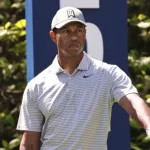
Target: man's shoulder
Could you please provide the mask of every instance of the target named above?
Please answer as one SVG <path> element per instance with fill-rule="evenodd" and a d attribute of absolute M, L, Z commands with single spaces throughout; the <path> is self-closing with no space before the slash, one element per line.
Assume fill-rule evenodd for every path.
<path fill-rule="evenodd" d="M 103 73 L 103 75 L 107 75 L 106 76 L 115 78 L 122 75 L 125 76 L 123 75 L 127 75 L 124 70 L 117 65 L 116 64 L 112 64 L 105 62 L 99 60 L 93 59 L 92 65 L 93 63 L 93 67 L 95 70 L 99 70 L 95 72 L 97 72 L 101 74 Z"/>
<path fill-rule="evenodd" d="M 48 76 L 50 76 L 51 72 L 51 65 L 49 66 L 38 74 L 28 82 L 28 84 L 33 85 L 38 85 L 43 83 Z"/>
<path fill-rule="evenodd" d="M 118 68 L 118 66 L 114 64 L 112 64 L 99 60 L 93 58 L 89 58 L 91 59 L 91 63 L 92 65 L 95 69 L 99 69 L 103 71 L 109 71 L 110 72 L 117 68 Z"/>

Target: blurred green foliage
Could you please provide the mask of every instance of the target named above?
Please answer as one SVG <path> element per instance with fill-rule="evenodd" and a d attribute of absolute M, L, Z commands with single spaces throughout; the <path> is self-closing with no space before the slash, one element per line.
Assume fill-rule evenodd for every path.
<path fill-rule="evenodd" d="M 150 106 L 150 49 L 149 51 L 150 45 L 150 1 L 148 0 L 128 0 L 128 35 L 129 53 L 128 57 L 129 67 L 129 75 L 131 78 L 134 84 L 138 90 L 142 98 L 145 99 L 146 103 Z M 135 121 L 131 118 L 130 117 L 131 135 L 131 149 L 134 150 L 150 150 L 150 140 L 146 135 L 144 129 L 140 128 Z"/>
<path fill-rule="evenodd" d="M 16 131 L 16 126 L 18 118 L 21 100 L 24 89 L 26 85 L 26 63 L 25 48 L 26 42 L 25 38 L 26 34 L 26 23 L 24 11 L 24 0 L 1 0 L 0 3 L 0 150 L 18 150 L 20 141 L 22 136 L 20 132 Z M 150 0 L 127 0 L 128 6 L 128 18 L 129 50 L 129 54 L 128 58 L 129 62 L 129 75 L 132 79 L 133 83 L 137 88 L 140 94 L 146 101 L 150 106 L 150 49 L 149 51 L 150 43 Z M 131 128 L 131 150 L 150 150 L 150 141 L 147 137 L 144 130 L 138 126 L 136 122 L 130 118 Z"/>
<path fill-rule="evenodd" d="M 25 51 L 25 47 L 26 43 L 25 39 L 26 31 L 25 29 L 26 25 L 26 21 L 24 15 L 24 1 L 18 0 L 2 0 L 4 1 L 0 1 L 0 150 L 17 150 L 19 149 L 19 145 L 21 138 L 22 134 L 16 131 L 16 127 L 19 111 L 22 96 L 26 81 L 25 76 L 26 78 L 26 68 L 25 64 L 26 60 Z"/>

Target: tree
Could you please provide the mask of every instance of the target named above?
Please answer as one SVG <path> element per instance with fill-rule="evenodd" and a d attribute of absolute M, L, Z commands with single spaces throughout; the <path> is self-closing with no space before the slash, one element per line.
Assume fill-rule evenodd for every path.
<path fill-rule="evenodd" d="M 21 137 L 21 134 L 16 132 L 16 125 L 18 117 L 22 94 L 25 86 L 25 77 L 26 73 L 25 64 L 26 59 L 25 58 L 25 47 L 26 43 L 25 38 L 26 33 L 25 29 L 26 25 L 26 22 L 24 18 L 24 1 L 6 0 L 4 1 L 0 1 L 0 46 L 0 86 L 1 84 L 0 93 L 0 145 L 2 145 L 3 149 L 4 150 L 18 149 Z"/>
<path fill-rule="evenodd" d="M 150 106 L 150 53 L 149 49 L 150 45 L 150 1 L 148 0 L 128 0 L 128 21 L 129 41 L 129 54 L 128 58 L 129 62 L 129 74 L 132 79 L 133 82 L 136 86 L 140 94 L 146 101 Z M 134 150 L 146 150 L 150 149 L 149 146 L 150 140 L 146 135 L 144 130 L 138 126 L 136 122 L 131 119 L 130 118 L 131 126 L 131 148 Z"/>

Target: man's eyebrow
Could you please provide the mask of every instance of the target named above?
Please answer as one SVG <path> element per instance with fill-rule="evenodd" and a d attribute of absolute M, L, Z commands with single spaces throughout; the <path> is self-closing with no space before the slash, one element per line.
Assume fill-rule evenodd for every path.
<path fill-rule="evenodd" d="M 78 23 L 76 24 L 78 28 L 83 28 L 86 27 L 82 24 L 80 23 Z M 68 28 L 69 26 L 70 25 L 66 25 L 64 26 L 59 30 L 64 30 Z"/>
<path fill-rule="evenodd" d="M 68 28 L 68 26 L 66 25 L 64 26 L 59 30 L 63 30 Z"/>
<path fill-rule="evenodd" d="M 77 27 L 82 28 L 86 27 L 83 25 L 84 24 L 79 23 L 77 23 Z"/>

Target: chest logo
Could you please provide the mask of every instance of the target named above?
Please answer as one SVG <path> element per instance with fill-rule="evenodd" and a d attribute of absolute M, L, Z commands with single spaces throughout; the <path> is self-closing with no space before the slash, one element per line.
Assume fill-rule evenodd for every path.
<path fill-rule="evenodd" d="M 92 74 L 88 75 L 84 75 L 83 78 L 87 78 L 91 76 Z"/>

